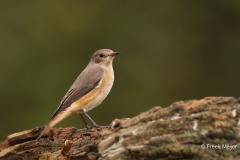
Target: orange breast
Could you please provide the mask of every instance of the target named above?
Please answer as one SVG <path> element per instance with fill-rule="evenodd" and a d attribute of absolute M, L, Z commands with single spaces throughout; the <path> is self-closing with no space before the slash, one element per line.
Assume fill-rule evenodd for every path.
<path fill-rule="evenodd" d="M 106 97 L 110 91 L 112 87 L 114 79 L 114 73 L 110 71 L 105 71 L 103 75 L 102 81 L 99 83 L 101 83 L 99 87 L 94 89 L 84 96 L 82 97 L 78 100 L 71 104 L 72 105 L 68 108 L 70 109 L 70 107 L 72 111 L 75 112 L 79 113 L 82 110 L 86 111 L 86 112 L 99 105 Z"/>

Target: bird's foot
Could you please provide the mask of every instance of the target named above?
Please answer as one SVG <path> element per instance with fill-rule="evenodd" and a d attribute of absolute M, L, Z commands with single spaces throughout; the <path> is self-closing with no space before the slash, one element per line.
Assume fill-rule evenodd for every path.
<path fill-rule="evenodd" d="M 95 127 L 96 128 L 105 128 L 109 126 L 103 126 L 95 124 L 92 125 L 94 126 L 91 126 L 87 125 L 86 127 L 87 129 L 91 129 Z"/>
<path fill-rule="evenodd" d="M 105 128 L 109 126 L 103 126 L 95 124 L 94 123 L 94 127 L 99 128 Z"/>

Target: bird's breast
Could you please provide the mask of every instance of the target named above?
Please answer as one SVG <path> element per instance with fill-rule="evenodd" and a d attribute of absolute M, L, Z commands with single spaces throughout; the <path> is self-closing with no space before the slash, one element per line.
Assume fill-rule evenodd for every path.
<path fill-rule="evenodd" d="M 99 85 L 87 94 L 82 97 L 71 105 L 71 109 L 72 108 L 74 112 L 81 112 L 81 110 L 84 110 L 86 112 L 92 109 L 100 104 L 106 98 L 110 91 L 113 85 L 114 79 L 114 75 L 113 71 L 109 70 L 111 71 L 105 71 L 103 75 L 103 77 L 99 83 Z"/>

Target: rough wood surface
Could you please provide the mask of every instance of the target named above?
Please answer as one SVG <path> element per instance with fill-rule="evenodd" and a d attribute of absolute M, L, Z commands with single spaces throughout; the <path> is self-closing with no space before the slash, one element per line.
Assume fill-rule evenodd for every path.
<path fill-rule="evenodd" d="M 68 128 L 52 129 L 42 138 L 38 141 L 35 140 L 37 136 L 44 127 L 38 127 L 31 130 L 13 134 L 8 136 L 6 141 L 0 143 L 0 160 L 7 159 L 7 160 L 18 159 L 56 159 L 63 160 L 67 159 L 90 160 L 94 159 L 107 160 L 128 160 L 179 159 L 240 159 L 240 104 L 237 99 L 230 97 L 210 97 L 200 100 L 193 100 L 177 102 L 166 108 L 156 107 L 133 118 L 119 119 L 114 120 L 107 128 L 77 129 L 73 127 Z"/>

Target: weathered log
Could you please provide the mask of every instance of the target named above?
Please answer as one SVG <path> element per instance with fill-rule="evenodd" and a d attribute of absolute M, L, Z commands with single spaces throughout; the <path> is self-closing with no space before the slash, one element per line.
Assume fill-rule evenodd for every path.
<path fill-rule="evenodd" d="M 117 160 L 134 159 L 138 160 L 145 159 L 221 159 L 240 159 L 240 104 L 237 99 L 230 97 L 210 97 L 200 100 L 193 100 L 177 102 L 166 108 L 156 107 L 133 118 L 117 119 L 112 122 L 109 127 L 103 128 L 81 129 L 77 129 L 73 127 L 66 128 L 52 129 L 43 137 L 37 142 L 36 138 L 43 127 L 37 127 L 31 130 L 9 135 L 6 141 L 0 143 L 0 160 L 7 159 L 58 159 L 62 160 L 67 159 L 93 160 L 91 159 L 110 160 Z"/>

